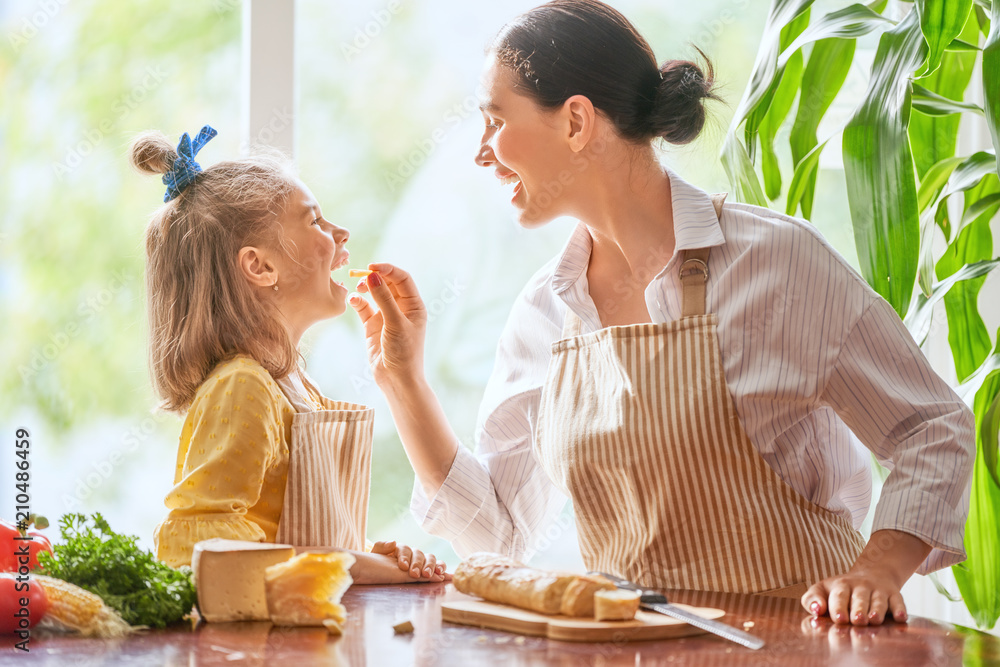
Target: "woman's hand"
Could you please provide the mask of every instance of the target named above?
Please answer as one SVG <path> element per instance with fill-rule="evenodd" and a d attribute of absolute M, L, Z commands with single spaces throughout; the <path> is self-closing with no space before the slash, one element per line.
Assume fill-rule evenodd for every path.
<path fill-rule="evenodd" d="M 907 621 L 907 612 L 900 590 L 905 583 L 931 551 L 931 547 L 915 536 L 894 530 L 883 530 L 875 532 L 855 564 L 847 573 L 822 580 L 808 589 L 801 599 L 802 606 L 816 617 L 827 613 L 836 624 L 879 625 L 885 620 L 887 613 L 891 613 L 894 621 L 903 622 Z"/>
<path fill-rule="evenodd" d="M 422 551 L 412 549 L 405 545 L 397 547 L 395 541 L 376 542 L 372 549 L 372 553 L 384 555 L 395 558 L 399 569 L 404 572 L 408 572 L 411 577 L 415 579 L 423 578 L 432 581 L 443 581 L 451 579 L 451 575 L 446 573 L 446 563 L 437 561 L 433 554 L 425 555 Z"/>
<path fill-rule="evenodd" d="M 369 359 L 375 381 L 385 391 L 395 383 L 411 381 L 423 377 L 423 353 L 427 319 L 427 313 L 414 281 L 408 273 L 389 263 L 368 264 L 373 273 L 358 284 L 358 292 L 369 292 L 380 310 L 375 310 L 370 303 L 358 295 L 352 295 L 348 301 L 363 322 Z"/>

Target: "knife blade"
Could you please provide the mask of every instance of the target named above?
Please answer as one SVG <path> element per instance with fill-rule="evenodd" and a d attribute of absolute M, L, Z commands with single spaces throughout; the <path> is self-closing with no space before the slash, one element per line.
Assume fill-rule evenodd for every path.
<path fill-rule="evenodd" d="M 754 650 L 762 648 L 765 644 L 762 639 L 729 625 L 714 620 L 706 619 L 683 608 L 669 602 L 663 594 L 655 591 L 645 589 L 630 581 L 607 573 L 593 571 L 588 574 L 603 576 L 610 580 L 620 589 L 636 591 L 640 594 L 640 607 L 645 610 L 652 611 L 683 621 L 691 625 Z"/>

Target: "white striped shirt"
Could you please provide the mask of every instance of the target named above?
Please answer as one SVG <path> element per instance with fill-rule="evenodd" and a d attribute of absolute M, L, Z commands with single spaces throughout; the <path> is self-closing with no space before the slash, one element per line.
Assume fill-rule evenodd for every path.
<path fill-rule="evenodd" d="M 652 322 L 671 322 L 681 315 L 678 253 L 687 248 L 711 247 L 707 308 L 719 318 L 718 334 L 727 384 L 744 428 L 757 451 L 787 484 L 807 499 L 861 526 L 871 501 L 871 465 L 866 446 L 890 471 L 875 512 L 872 530 L 893 529 L 915 535 L 935 548 L 917 572 L 926 573 L 964 560 L 963 538 L 975 449 L 973 414 L 933 370 L 894 311 L 808 223 L 764 208 L 728 202 L 719 220 L 708 195 L 667 170 L 671 182 L 675 248 L 652 268 L 644 297 Z M 482 549 L 524 558 L 567 501 L 539 466 L 533 451 L 533 431 L 553 341 L 560 339 L 567 307 L 583 320 L 582 334 L 602 327 L 588 288 L 586 272 L 592 247 L 590 234 L 582 224 L 576 227 L 563 252 L 536 273 L 517 299 L 500 340 L 496 360 L 479 415 L 476 454 L 461 446 L 445 482 L 431 501 L 415 483 L 411 509 L 426 531 L 449 540 L 461 556 Z M 635 288 L 623 282 L 614 288 L 619 294 Z"/>

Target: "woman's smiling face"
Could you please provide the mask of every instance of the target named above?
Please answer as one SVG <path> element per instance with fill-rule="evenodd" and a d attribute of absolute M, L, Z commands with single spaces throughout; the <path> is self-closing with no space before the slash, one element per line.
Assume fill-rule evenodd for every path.
<path fill-rule="evenodd" d="M 477 165 L 493 169 L 503 185 L 514 185 L 512 203 L 517 209 L 519 223 L 526 228 L 537 227 L 561 215 L 568 214 L 566 200 L 574 179 L 570 167 L 576 154 L 570 149 L 566 140 L 568 128 L 557 111 L 546 111 L 530 98 L 515 91 L 516 75 L 491 56 L 481 79 L 482 90 L 480 104 L 486 126 L 475 161 Z"/>

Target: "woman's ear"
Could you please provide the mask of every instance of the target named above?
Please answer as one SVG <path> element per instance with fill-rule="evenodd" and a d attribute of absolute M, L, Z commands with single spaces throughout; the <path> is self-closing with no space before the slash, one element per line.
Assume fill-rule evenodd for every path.
<path fill-rule="evenodd" d="M 277 284 L 278 276 L 276 268 L 271 261 L 267 259 L 265 253 L 256 247 L 248 246 L 240 249 L 238 256 L 238 263 L 242 274 L 252 286 L 269 288 Z"/>
<path fill-rule="evenodd" d="M 569 133 L 568 137 L 570 148 L 575 152 L 579 152 L 584 149 L 594 135 L 596 119 L 596 112 L 590 99 L 582 95 L 575 95 L 570 97 L 564 102 L 563 111 L 569 121 Z"/>

